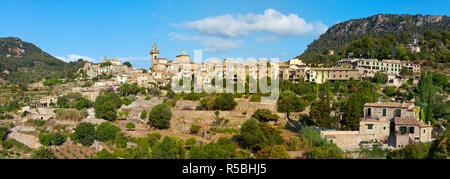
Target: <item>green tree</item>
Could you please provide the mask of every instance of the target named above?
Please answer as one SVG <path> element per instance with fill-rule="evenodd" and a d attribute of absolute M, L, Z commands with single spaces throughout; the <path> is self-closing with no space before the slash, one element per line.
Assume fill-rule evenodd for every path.
<path fill-rule="evenodd" d="M 117 114 L 116 110 L 122 105 L 122 102 L 119 95 L 111 91 L 105 91 L 107 92 L 102 92 L 96 99 L 93 105 L 95 111 L 95 115 L 97 118 L 101 118 L 105 119 L 109 121 L 113 121 L 117 119 Z"/>
<path fill-rule="evenodd" d="M 125 127 L 129 130 L 134 130 L 136 127 L 134 123 L 132 122 L 128 122 Z"/>
<path fill-rule="evenodd" d="M 263 122 L 259 123 L 255 120 L 254 119 L 250 119 L 245 122 L 242 126 L 240 130 L 241 136 L 244 142 L 246 147 L 255 151 L 259 151 L 262 147 L 269 146 L 280 145 L 284 143 L 284 139 L 281 136 L 281 131 L 275 128 L 273 128 L 269 126 L 265 123 Z"/>
<path fill-rule="evenodd" d="M 256 158 L 259 159 L 290 159 L 290 157 L 284 145 L 277 145 L 273 146 L 266 146 L 256 153 Z"/>
<path fill-rule="evenodd" d="M 149 114 L 149 125 L 160 129 L 169 128 L 170 126 L 170 120 L 172 116 L 172 113 L 170 107 L 165 104 L 161 104 L 154 106 Z"/>
<path fill-rule="evenodd" d="M 291 112 L 300 112 L 304 110 L 307 106 L 307 104 L 303 101 L 294 93 L 291 91 L 287 90 L 282 92 L 278 101 L 277 102 L 277 108 L 279 112 L 285 112 L 288 118 Z"/>
<path fill-rule="evenodd" d="M 386 83 L 386 77 L 382 72 L 378 71 L 377 71 L 372 79 L 372 80 L 374 83 L 378 83 L 382 84 Z"/>
<path fill-rule="evenodd" d="M 52 144 L 58 146 L 62 145 L 66 141 L 66 137 L 59 133 L 54 133 L 56 134 L 53 134 Z"/>
<path fill-rule="evenodd" d="M 449 154 L 450 148 L 450 130 L 447 129 L 445 133 L 444 134 L 437 137 L 436 140 L 433 141 L 429 150 L 429 156 L 427 157 L 434 159 L 450 159 L 450 152 Z"/>
<path fill-rule="evenodd" d="M 93 124 L 85 122 L 81 122 L 75 129 L 75 135 L 77 140 L 84 146 L 91 146 L 95 139 L 96 131 L 95 133 L 95 128 Z"/>
<path fill-rule="evenodd" d="M 218 110 L 230 110 L 234 109 L 235 106 L 237 106 L 237 102 L 234 99 L 233 95 L 228 93 L 223 93 L 225 94 L 221 94 L 216 97 L 214 103 L 215 107 L 214 108 Z"/>
<path fill-rule="evenodd" d="M 394 86 L 388 86 L 384 87 L 384 88 L 382 92 L 388 96 L 391 97 L 395 96 L 396 92 L 396 87 Z"/>
<path fill-rule="evenodd" d="M 412 143 L 407 145 L 403 148 L 398 150 L 396 150 L 391 153 L 391 157 L 394 159 L 422 159 L 426 158 L 428 154 L 429 148 L 428 144 L 424 143 Z"/>
<path fill-rule="evenodd" d="M 306 154 L 307 158 L 314 159 L 342 159 L 344 158 L 343 151 L 338 147 L 334 144 L 325 144 L 327 145 L 323 145 L 315 147 L 314 147 Z"/>
<path fill-rule="evenodd" d="M 132 64 L 128 61 L 124 62 L 123 65 L 125 65 L 129 67 L 132 67 Z"/>
<path fill-rule="evenodd" d="M 237 153 L 236 148 L 237 150 L 237 146 L 230 138 L 220 137 L 217 142 L 211 142 L 207 144 L 199 146 L 195 146 L 190 150 L 189 154 L 189 158 L 192 159 L 232 159 L 236 157 Z"/>
<path fill-rule="evenodd" d="M 184 141 L 175 137 L 166 136 L 163 140 L 152 148 L 152 157 L 155 159 L 184 159 L 186 150 L 185 152 L 184 144 L 183 146 Z"/>
<path fill-rule="evenodd" d="M 109 122 L 102 122 L 101 124 L 97 126 L 96 133 L 96 138 L 101 141 L 104 142 L 110 141 L 114 140 L 116 136 L 121 130 L 120 128 L 116 126 Z"/>
<path fill-rule="evenodd" d="M 266 109 L 257 109 L 252 116 L 254 118 L 260 121 L 265 122 L 274 121 L 278 121 L 279 117 L 278 115 L 271 112 L 270 110 Z"/>
<path fill-rule="evenodd" d="M 104 149 L 99 152 L 97 152 L 96 157 L 93 158 L 95 159 L 117 159 L 117 157 L 113 154 L 109 152 L 105 149 Z"/>
<path fill-rule="evenodd" d="M 327 94 L 323 94 L 321 95 L 320 96 L 320 100 L 315 102 L 311 105 L 310 114 L 311 117 L 315 120 L 317 125 L 320 127 L 328 128 L 335 127 L 336 125 L 331 116 L 331 109 L 329 100 L 328 96 L 325 95 Z"/>
<path fill-rule="evenodd" d="M 147 117 L 147 112 L 146 111 L 142 111 L 140 115 L 141 120 L 142 119 L 146 119 Z"/>

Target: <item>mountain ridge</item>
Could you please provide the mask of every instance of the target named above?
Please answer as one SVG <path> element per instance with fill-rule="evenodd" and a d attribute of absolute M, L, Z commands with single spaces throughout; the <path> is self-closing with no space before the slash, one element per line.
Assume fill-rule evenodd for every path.
<path fill-rule="evenodd" d="M 412 37 L 416 37 L 428 30 L 435 32 L 437 32 L 450 29 L 450 17 L 445 15 L 423 15 L 419 14 L 415 15 L 404 14 L 400 15 L 396 14 L 377 14 L 369 17 L 348 20 L 344 22 L 338 23 L 329 28 L 325 33 L 308 45 L 307 49 L 303 53 L 296 57 L 307 63 L 311 62 L 314 56 L 322 53 L 326 49 L 336 51 L 341 51 L 349 45 L 352 41 L 360 39 L 365 36 L 376 37 L 382 37 L 385 33 L 397 36 L 403 32 L 407 32 Z"/>

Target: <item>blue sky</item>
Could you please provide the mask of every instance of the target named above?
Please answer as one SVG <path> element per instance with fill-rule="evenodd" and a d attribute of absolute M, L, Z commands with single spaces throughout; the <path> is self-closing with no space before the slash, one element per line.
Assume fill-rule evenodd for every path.
<path fill-rule="evenodd" d="M 52 55 L 67 61 L 76 59 L 81 57 L 96 62 L 100 61 L 104 56 L 111 57 L 119 57 L 132 62 L 134 66 L 147 69 L 150 65 L 150 58 L 148 53 L 152 46 L 153 42 L 157 42 L 161 57 L 172 59 L 183 50 L 192 55 L 195 49 L 204 49 L 203 58 L 215 57 L 222 59 L 226 57 L 231 58 L 243 57 L 266 58 L 279 58 L 284 61 L 301 54 L 309 44 L 328 28 L 334 24 L 355 18 L 362 18 L 381 13 L 448 15 L 450 7 L 450 1 L 419 1 L 411 0 L 383 1 L 355 0 L 341 1 L 333 0 L 327 1 L 317 0 L 311 1 L 289 0 L 229 0 L 225 1 L 211 0 L 126 0 L 0 0 L 0 19 L 2 19 L 0 29 L 0 37 L 18 37 L 25 41 L 33 43 Z"/>

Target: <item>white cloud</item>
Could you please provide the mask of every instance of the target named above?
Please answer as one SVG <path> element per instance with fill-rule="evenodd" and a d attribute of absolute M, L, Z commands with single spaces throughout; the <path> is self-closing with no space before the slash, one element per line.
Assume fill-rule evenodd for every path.
<path fill-rule="evenodd" d="M 82 59 L 86 61 L 96 62 L 100 61 L 98 59 L 89 57 L 87 56 L 78 55 L 74 54 L 71 54 L 66 57 L 56 56 L 55 57 L 66 62 L 70 62 L 80 60 L 78 59 Z"/>
<path fill-rule="evenodd" d="M 273 9 L 266 9 L 263 14 L 251 14 L 241 15 L 239 14 L 235 16 L 229 14 L 212 17 L 180 24 L 176 24 L 174 26 L 192 29 L 203 35 L 208 35 L 224 37 L 233 37 L 246 36 L 255 31 L 261 31 L 274 34 L 278 36 L 284 37 L 301 36 L 311 34 L 320 34 L 326 31 L 328 27 L 320 22 L 311 23 L 306 21 L 296 14 L 285 15 Z"/>
<path fill-rule="evenodd" d="M 117 58 L 119 59 L 123 62 L 127 61 L 131 62 L 136 61 L 150 61 L 151 57 L 150 59 L 150 56 L 146 56 L 148 57 L 121 57 Z"/>
<path fill-rule="evenodd" d="M 267 42 L 272 43 L 277 42 L 279 40 L 278 37 L 274 36 L 268 36 L 264 37 L 260 37 L 255 39 L 256 42 L 259 43 L 263 43 Z"/>
<path fill-rule="evenodd" d="M 202 43 L 204 47 L 203 51 L 207 52 L 216 53 L 224 52 L 230 49 L 241 47 L 245 42 L 242 40 L 235 40 L 225 39 L 220 37 L 200 36 L 188 36 L 181 34 L 173 32 L 172 32 L 168 34 L 170 40 L 185 41 L 198 41 Z"/>

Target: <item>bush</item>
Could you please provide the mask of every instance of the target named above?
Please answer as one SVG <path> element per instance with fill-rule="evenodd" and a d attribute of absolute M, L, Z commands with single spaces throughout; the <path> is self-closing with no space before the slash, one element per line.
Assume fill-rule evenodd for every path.
<path fill-rule="evenodd" d="M 232 94 L 224 93 L 226 94 L 222 94 L 218 95 L 214 101 L 214 105 L 216 110 L 222 110 L 227 111 L 225 110 L 230 110 L 234 109 L 235 106 L 237 106 L 237 102 L 234 99 Z"/>
<path fill-rule="evenodd" d="M 117 114 L 116 110 L 122 105 L 122 102 L 119 95 L 111 91 L 106 91 L 108 92 L 103 92 L 101 96 L 100 94 L 96 99 L 93 106 L 95 111 L 95 116 L 98 118 L 102 118 L 106 120 L 113 121 L 117 119 Z"/>
<path fill-rule="evenodd" d="M 196 144 L 196 139 L 194 138 L 190 138 L 186 140 L 185 145 L 186 146 L 191 148 L 195 146 Z"/>
<path fill-rule="evenodd" d="M 134 123 L 132 122 L 128 122 L 125 127 L 129 130 L 134 130 L 136 127 Z"/>
<path fill-rule="evenodd" d="M 161 142 L 155 145 L 152 149 L 152 155 L 154 159 L 184 159 L 185 157 L 185 152 L 184 144 L 183 146 L 184 141 L 175 137 L 166 136 Z"/>
<path fill-rule="evenodd" d="M 58 146 L 63 145 L 66 140 L 66 137 L 60 134 L 61 133 L 56 133 L 53 135 L 52 144 Z"/>
<path fill-rule="evenodd" d="M 170 126 L 170 120 L 172 116 L 172 113 L 170 107 L 169 107 L 165 104 L 159 104 L 152 108 L 152 109 L 149 115 L 149 125 L 160 129 L 169 128 Z"/>
<path fill-rule="evenodd" d="M 109 152 L 105 149 L 101 150 L 103 151 L 97 152 L 96 157 L 93 158 L 95 159 L 117 159 L 117 157 L 113 154 Z"/>
<path fill-rule="evenodd" d="M 303 127 L 300 133 L 302 145 L 306 148 L 311 148 L 313 147 L 325 145 L 327 143 L 326 139 L 322 138 L 320 135 L 320 131 L 316 129 L 313 127 Z"/>
<path fill-rule="evenodd" d="M 290 159 L 290 157 L 284 145 L 276 145 L 274 146 L 267 146 L 262 149 L 258 152 L 255 155 L 257 159 Z"/>
<path fill-rule="evenodd" d="M 257 151 L 266 146 L 269 146 L 280 145 L 284 143 L 284 140 L 280 135 L 281 132 L 277 129 L 269 126 L 265 123 L 259 123 L 255 120 L 254 119 L 250 119 L 245 122 L 242 126 L 240 131 L 241 135 L 242 138 L 245 144 L 245 146 L 256 151 Z"/>
<path fill-rule="evenodd" d="M 128 139 L 123 132 L 118 132 L 116 136 L 114 142 L 116 146 L 116 147 L 121 148 L 125 148 L 127 145 Z"/>
<path fill-rule="evenodd" d="M 273 114 L 270 110 L 266 109 L 257 109 L 252 116 L 254 118 L 262 122 L 276 121 L 280 118 L 279 117 L 277 114 Z"/>
<path fill-rule="evenodd" d="M 116 126 L 109 122 L 104 122 L 97 126 L 96 133 L 96 135 L 97 139 L 103 142 L 111 141 L 115 139 L 116 135 L 122 130 L 120 128 Z"/>
<path fill-rule="evenodd" d="M 82 122 L 75 128 L 75 135 L 78 142 L 79 142 L 84 146 L 91 146 L 95 139 L 95 134 L 96 134 L 94 125 L 90 123 Z"/>
<path fill-rule="evenodd" d="M 4 141 L 6 139 L 9 132 L 9 129 L 5 126 L 0 126 L 0 142 Z"/>
<path fill-rule="evenodd" d="M 31 156 L 32 159 L 56 159 L 56 158 L 52 150 L 48 148 L 44 147 L 40 147 L 39 149 L 34 150 Z"/>
<path fill-rule="evenodd" d="M 191 134 L 197 134 L 199 132 L 200 128 L 200 126 L 193 124 L 192 123 L 190 130 Z"/>
<path fill-rule="evenodd" d="M 301 143 L 300 138 L 293 136 L 291 137 L 290 138 L 287 146 L 287 150 L 290 151 L 294 151 L 299 150 Z"/>
<path fill-rule="evenodd" d="M 52 144 L 53 138 L 53 134 L 49 133 L 50 134 L 43 133 L 41 132 L 38 137 L 39 137 L 39 141 L 42 145 L 47 146 L 53 145 Z"/>
<path fill-rule="evenodd" d="M 189 157 L 191 159 L 231 159 L 235 158 L 237 154 L 236 150 L 237 146 L 230 138 L 220 137 L 217 142 L 212 142 L 204 145 L 192 147 Z"/>
<path fill-rule="evenodd" d="M 147 112 L 146 111 L 142 111 L 141 115 L 140 116 L 141 119 L 146 119 L 147 117 Z"/>
<path fill-rule="evenodd" d="M 332 144 L 328 144 L 320 146 L 314 147 L 306 154 L 307 158 L 314 159 L 343 159 L 343 151 L 338 147 L 334 144 L 330 143 Z"/>

